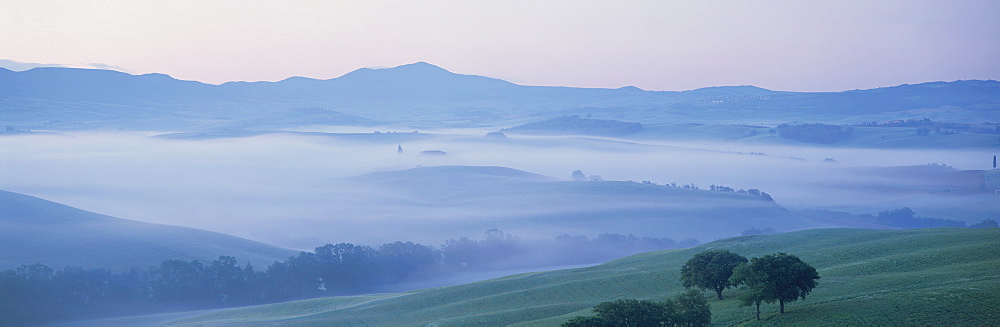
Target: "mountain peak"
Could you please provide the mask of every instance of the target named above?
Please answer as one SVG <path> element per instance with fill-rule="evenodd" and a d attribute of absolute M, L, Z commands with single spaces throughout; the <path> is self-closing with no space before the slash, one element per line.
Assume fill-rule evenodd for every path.
<path fill-rule="evenodd" d="M 630 91 L 638 91 L 636 92 L 646 91 L 636 86 L 628 85 L 630 86 L 624 86 L 617 89 L 617 90 Z"/>
<path fill-rule="evenodd" d="M 445 69 L 435 65 L 425 62 L 422 61 L 414 63 L 399 66 L 392 68 L 388 69 L 409 70 L 435 71 L 451 72 Z"/>
<path fill-rule="evenodd" d="M 375 70 L 381 73 L 388 73 L 414 75 L 453 75 L 454 73 L 435 65 L 423 61 L 414 63 L 402 65 L 396 67 L 380 69 Z"/>
<path fill-rule="evenodd" d="M 392 76 L 392 78 L 412 78 L 420 76 L 426 77 L 431 76 L 458 75 L 447 70 L 432 64 L 424 62 L 418 62 L 389 68 L 363 68 L 355 70 L 340 77 L 341 78 L 370 78 L 374 76 L 378 76 L 387 77 Z"/>

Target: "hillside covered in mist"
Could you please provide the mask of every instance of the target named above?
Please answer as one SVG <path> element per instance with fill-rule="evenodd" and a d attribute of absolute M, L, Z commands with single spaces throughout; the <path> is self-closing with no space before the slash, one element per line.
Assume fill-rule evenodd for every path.
<path fill-rule="evenodd" d="M 146 223 L 107 216 L 20 194 L 0 190 L 0 237 L 5 245 L 0 253 L 0 271 L 27 264 L 40 263 L 54 267 L 102 268 L 116 270 L 154 265 L 169 259 L 210 261 L 222 256 L 235 256 L 262 266 L 295 254 L 295 251 L 228 235 L 190 228 Z"/>

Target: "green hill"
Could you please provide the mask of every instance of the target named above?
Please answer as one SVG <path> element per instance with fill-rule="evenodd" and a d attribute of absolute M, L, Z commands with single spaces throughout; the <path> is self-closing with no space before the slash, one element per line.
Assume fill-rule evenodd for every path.
<path fill-rule="evenodd" d="M 715 325 L 995 325 L 1000 323 L 1000 257 L 996 251 L 1000 246 L 1000 229 L 948 229 L 898 230 L 819 229 L 772 235 L 729 238 L 689 249 L 652 252 L 628 257 L 587 268 L 523 274 L 463 285 L 417 291 L 408 293 L 326 298 L 220 311 L 167 322 L 174 325 L 279 325 L 352 326 L 497 326 L 502 325 L 555 326 L 575 316 L 589 314 L 589 308 L 600 302 L 621 298 L 662 299 L 683 290 L 679 280 L 680 266 L 695 253 L 710 249 L 727 249 L 751 258 L 780 251 L 796 255 L 817 268 L 822 278 L 808 299 L 790 303 L 782 316 L 777 313 L 777 304 L 762 304 L 762 322 L 753 321 L 753 307 L 739 307 L 734 299 L 738 291 L 726 290 L 723 301 L 710 300 Z M 161 324 L 163 320 L 144 320 L 140 317 L 127 320 L 129 324 Z M 113 319 L 97 322 L 107 325 L 116 323 Z"/>
<path fill-rule="evenodd" d="M 0 253 L 0 270 L 18 267 L 23 264 L 41 263 L 56 269 L 65 267 L 102 268 L 115 270 L 156 265 L 167 259 L 212 261 L 223 255 L 233 256 L 241 260 L 249 260 L 259 266 L 265 266 L 276 260 L 283 260 L 298 253 L 292 250 L 269 245 L 229 235 L 191 228 L 147 223 L 107 216 L 12 192 L 0 191 L 0 243 L 3 249 Z"/>

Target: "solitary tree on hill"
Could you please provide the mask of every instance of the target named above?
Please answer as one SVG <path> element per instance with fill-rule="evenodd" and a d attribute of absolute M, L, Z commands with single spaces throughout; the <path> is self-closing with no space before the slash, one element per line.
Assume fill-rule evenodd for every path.
<path fill-rule="evenodd" d="M 812 266 L 802 261 L 796 256 L 783 253 L 777 253 L 758 258 L 752 258 L 748 263 L 742 264 L 735 268 L 730 280 L 733 284 L 744 286 L 744 291 L 741 301 L 743 305 L 756 304 L 757 308 L 757 318 L 759 321 L 759 305 L 761 301 L 769 303 L 778 302 L 780 307 L 779 312 L 784 314 L 784 303 L 804 298 L 815 287 L 820 276 Z"/>
<path fill-rule="evenodd" d="M 712 250 L 698 253 L 690 259 L 681 267 L 681 279 L 685 287 L 696 287 L 704 289 L 710 289 L 716 291 L 717 299 L 722 300 L 722 292 L 724 289 L 735 285 L 729 281 L 735 267 L 748 261 L 745 257 L 739 255 L 726 250 Z"/>

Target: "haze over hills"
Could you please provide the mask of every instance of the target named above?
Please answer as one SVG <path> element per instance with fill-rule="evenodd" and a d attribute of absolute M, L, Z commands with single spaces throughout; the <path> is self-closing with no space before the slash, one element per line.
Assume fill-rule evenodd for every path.
<path fill-rule="evenodd" d="M 859 123 L 865 121 L 926 117 L 950 121 L 977 122 L 992 120 L 1000 108 L 1000 81 L 938 82 L 842 92 L 805 93 L 772 91 L 750 86 L 716 87 L 685 91 L 644 91 L 636 88 L 600 89 L 516 85 L 502 80 L 479 76 L 456 74 L 430 64 L 421 62 L 387 69 L 360 69 L 336 78 L 323 80 L 295 77 L 276 82 L 233 82 L 217 85 L 177 80 L 162 74 L 131 75 L 114 71 L 49 67 L 42 67 L 20 72 L 0 69 L 0 105 L 5 111 L 0 123 L 19 129 L 75 130 L 85 129 L 182 130 L 213 128 L 260 128 L 250 122 L 264 118 L 315 124 L 351 124 L 361 120 L 429 127 L 511 126 L 527 122 L 575 114 L 652 123 L 675 122 L 679 119 L 704 122 L 819 121 Z M 320 108 L 359 118 L 325 121 L 311 114 L 287 110 L 302 107 Z"/>
<path fill-rule="evenodd" d="M 792 253 L 816 268 L 821 278 L 816 288 L 803 300 L 786 304 L 786 313 L 778 315 L 776 304 L 761 304 L 761 321 L 754 321 L 754 307 L 739 307 L 736 298 L 740 291 L 726 290 L 722 301 L 710 300 L 713 324 L 762 326 L 777 325 L 922 325 L 926 324 L 965 325 L 993 324 L 1000 319 L 995 308 L 1000 301 L 1000 277 L 996 269 L 995 249 L 1000 239 L 998 229 L 939 228 L 918 230 L 888 231 L 845 229 L 820 229 L 781 234 L 729 238 L 689 249 L 657 251 L 631 256 L 592 267 L 523 274 L 463 285 L 422 290 L 406 293 L 324 298 L 203 313 L 132 317 L 84 322 L 67 326 L 94 324 L 109 326 L 122 325 L 255 325 L 276 324 L 294 326 L 337 325 L 447 326 L 478 325 L 555 326 L 576 316 L 592 314 L 590 308 L 600 302 L 629 298 L 663 300 L 685 290 L 680 281 L 680 267 L 697 252 L 716 249 L 728 250 L 748 257 L 757 257 L 778 252 Z"/>
<path fill-rule="evenodd" d="M 223 255 L 235 257 L 243 263 L 247 261 L 263 267 L 277 260 L 283 260 L 299 252 L 224 234 L 183 227 L 146 223 L 107 216 L 82 210 L 22 194 L 0 191 L 0 237 L 3 241 L 3 249 L 0 253 L 0 270 L 15 268 L 23 264 L 39 263 L 55 268 L 61 268 L 66 266 L 118 270 L 156 265 L 167 259 L 211 261 Z"/>
<path fill-rule="evenodd" d="M 474 249 L 477 236 L 528 240 L 522 244 L 555 244 L 547 240 L 612 240 L 611 235 L 689 245 L 742 234 L 800 231 L 766 248 L 803 250 L 822 260 L 826 247 L 796 247 L 799 236 L 827 237 L 800 230 L 831 227 L 894 228 L 988 225 L 986 219 L 997 219 L 995 171 L 987 171 L 999 133 L 1000 83 L 993 81 L 941 82 L 842 92 L 806 93 L 773 91 L 751 86 L 714 87 L 680 92 L 646 91 L 633 87 L 613 89 L 525 86 L 487 77 L 456 74 L 425 62 L 386 69 L 361 69 L 334 79 L 291 78 L 277 82 L 235 82 L 216 85 L 176 80 L 163 74 L 131 75 L 112 71 L 48 68 L 0 74 L 0 151 L 4 160 L 0 188 L 40 196 L 96 212 L 163 225 L 114 218 L 11 192 L 0 192 L 0 237 L 9 251 L 0 254 L 0 269 L 29 263 L 115 269 L 156 264 L 167 259 L 210 261 L 223 254 L 262 268 L 297 252 L 205 230 L 218 231 L 301 250 L 341 242 L 372 246 L 399 241 L 436 245 L 460 242 Z M 458 324 L 494 321 L 552 324 L 564 314 L 579 313 L 600 297 L 572 298 L 566 303 L 535 303 L 528 310 L 443 292 L 415 304 L 378 295 L 347 300 L 352 306 L 375 298 L 407 311 L 448 296 L 446 308 L 432 307 L 426 323 L 440 321 L 438 313 L 469 303 L 485 303 L 475 318 L 456 315 Z M 548 257 L 526 255 L 495 261 L 490 269 L 552 264 Z M 630 279 L 619 279 L 600 296 L 652 296 L 628 291 Z M 863 265 L 866 261 L 827 261 L 826 269 Z M 582 270 L 582 279 L 591 279 L 607 270 Z M 871 246 L 895 254 L 892 242 Z M 609 265 L 614 274 L 636 267 Z M 528 321 L 508 317 L 526 314 L 537 319 Z M 393 311 L 375 307 L 374 316 Z M 531 298 L 547 298 L 535 288 Z M 890 238 L 900 234 L 865 234 Z M 896 237 L 903 244 L 915 239 Z"/>
<path fill-rule="evenodd" d="M 516 235 L 545 238 L 561 234 L 594 235 L 601 233 L 615 233 L 681 239 L 693 237 L 703 241 L 736 235 L 749 228 L 776 228 L 784 231 L 833 226 L 788 212 L 773 202 L 759 196 L 740 193 L 690 189 L 681 186 L 657 185 L 623 181 L 579 182 L 562 180 L 504 167 L 439 166 L 373 173 L 347 179 L 344 187 L 349 190 L 329 199 L 347 217 L 390 217 L 395 230 L 405 231 L 404 235 L 426 239 L 420 233 L 475 236 L 490 228 L 497 228 Z M 383 235 L 390 231 L 364 229 L 355 226 L 358 222 L 336 220 L 339 230 L 330 225 L 332 234 L 356 237 Z M 330 222 L 316 221 L 309 224 L 326 227 Z"/>

